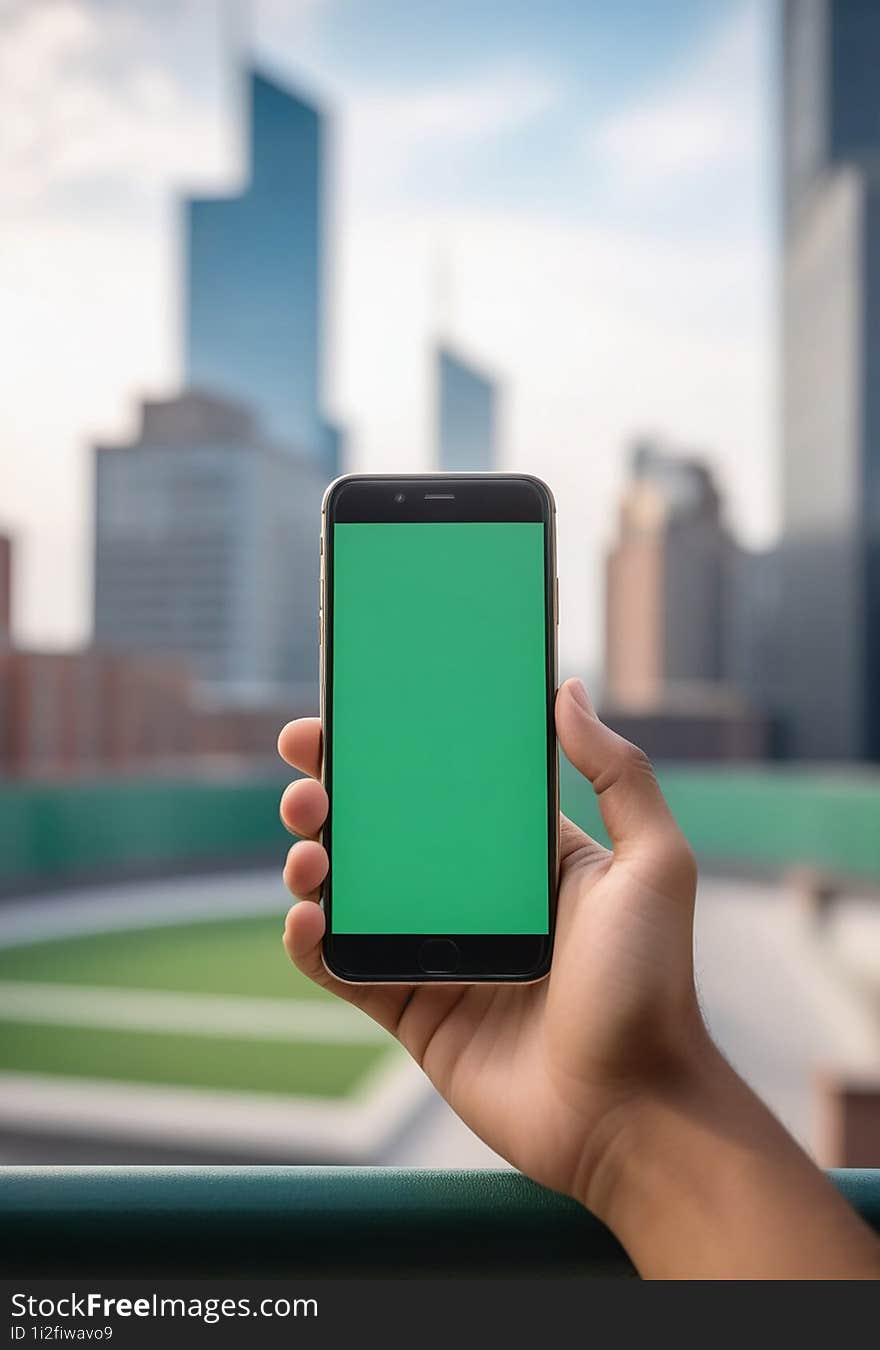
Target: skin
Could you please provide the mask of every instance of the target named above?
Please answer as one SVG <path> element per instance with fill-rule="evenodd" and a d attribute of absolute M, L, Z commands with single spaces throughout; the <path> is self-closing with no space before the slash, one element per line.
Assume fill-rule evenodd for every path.
<path fill-rule="evenodd" d="M 695 990 L 692 955 L 697 867 L 644 755 L 599 721 L 580 680 L 568 680 L 557 695 L 556 720 L 560 744 L 571 762 L 592 783 L 613 848 L 608 851 L 563 816 L 555 956 L 548 980 L 529 986 L 439 985 L 353 986 L 329 975 L 320 956 L 325 916 L 317 903 L 328 868 L 327 854 L 317 839 L 329 806 L 320 781 L 321 731 L 318 718 L 288 723 L 279 737 L 279 753 L 307 776 L 289 785 L 281 798 L 281 820 L 301 839 L 289 851 L 283 878 L 298 902 L 289 912 L 283 940 L 291 959 L 309 978 L 358 1007 L 398 1038 L 461 1118 L 496 1151 L 533 1179 L 580 1200 L 610 1225 L 644 1276 L 684 1278 L 870 1278 L 880 1276 L 880 1243 L 719 1055 L 705 1030 Z M 389 838 L 389 867 L 394 865 L 393 838 Z"/>

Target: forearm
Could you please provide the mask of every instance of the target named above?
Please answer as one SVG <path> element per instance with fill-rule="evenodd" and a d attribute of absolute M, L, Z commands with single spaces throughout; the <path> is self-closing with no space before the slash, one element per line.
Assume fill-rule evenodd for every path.
<path fill-rule="evenodd" d="M 834 1279 L 880 1278 L 880 1242 L 713 1047 L 708 1047 L 693 1074 L 669 1091 L 655 1091 L 621 1109 L 618 1120 L 610 1124 L 606 1143 L 582 1198 L 617 1235 L 642 1275 L 649 1278 Z"/>

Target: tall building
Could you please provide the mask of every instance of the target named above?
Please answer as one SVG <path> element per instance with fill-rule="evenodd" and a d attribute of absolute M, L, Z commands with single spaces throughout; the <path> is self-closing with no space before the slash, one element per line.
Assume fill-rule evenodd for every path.
<path fill-rule="evenodd" d="M 212 708 L 314 707 L 317 687 L 317 541 L 322 491 L 338 467 L 339 435 L 321 414 L 320 377 L 323 311 L 323 121 L 317 109 L 259 73 L 248 73 L 251 182 L 239 196 L 186 202 L 186 386 L 180 397 L 143 404 L 141 431 L 130 443 L 96 448 L 94 619 L 96 642 L 118 651 L 182 658 L 204 685 L 213 687 Z"/>
<path fill-rule="evenodd" d="M 785 188 L 783 288 L 783 530 L 779 702 L 788 723 L 788 749 L 805 758 L 880 758 L 880 439 L 880 80 L 880 6 L 868 0 L 786 0 L 783 15 L 784 79 L 783 123 Z"/>
<path fill-rule="evenodd" d="M 776 734 L 774 750 L 784 749 L 778 734 L 783 721 L 782 712 L 773 695 L 778 683 L 779 618 L 781 606 L 781 552 L 778 548 L 759 551 L 747 549 L 732 541 L 728 553 L 728 565 L 725 589 L 725 624 L 723 666 L 725 679 L 744 694 L 754 705 L 773 715 Z"/>
<path fill-rule="evenodd" d="M 694 459 L 677 458 L 652 443 L 641 442 L 633 450 L 631 479 L 621 504 L 619 536 L 607 560 L 606 695 L 617 705 L 634 709 L 661 706 L 671 684 L 716 682 L 722 679 L 725 568 L 731 543 L 721 523 L 719 496 L 707 468 Z"/>
<path fill-rule="evenodd" d="M 618 537 L 609 553 L 606 576 L 606 670 L 603 713 L 616 728 L 658 758 L 716 759 L 762 757 L 768 750 L 768 723 L 749 698 L 761 658 L 757 645 L 763 615 L 749 586 L 758 580 L 749 555 L 738 549 L 722 523 L 719 494 L 709 470 L 696 459 L 676 457 L 651 441 L 634 446 L 629 481 L 621 505 Z"/>
<path fill-rule="evenodd" d="M 247 406 L 190 391 L 170 401 L 145 403 L 139 435 L 129 443 L 96 449 L 95 640 L 116 649 L 184 658 L 198 676 L 230 698 L 257 703 L 284 697 L 291 706 L 312 707 L 317 683 L 317 594 L 320 503 L 326 477 L 319 463 L 268 440 Z"/>
<path fill-rule="evenodd" d="M 497 465 L 497 385 L 493 380 L 442 344 L 436 350 L 436 411 L 437 461 L 441 471 L 492 471 Z"/>
<path fill-rule="evenodd" d="M 321 461 L 329 480 L 339 469 L 339 431 L 323 417 L 320 388 L 325 306 L 325 125 L 317 108 L 262 74 L 249 72 L 250 181 L 245 191 L 232 197 L 186 201 L 185 383 L 253 406 L 270 439 Z"/>

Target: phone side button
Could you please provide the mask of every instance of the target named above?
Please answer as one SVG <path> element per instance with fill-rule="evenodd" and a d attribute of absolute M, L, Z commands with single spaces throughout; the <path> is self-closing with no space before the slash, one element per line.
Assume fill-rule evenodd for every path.
<path fill-rule="evenodd" d="M 449 939 L 429 939 L 422 944 L 419 950 L 417 959 L 422 970 L 427 974 L 451 974 L 457 971 L 460 963 L 460 953 L 456 943 Z"/>

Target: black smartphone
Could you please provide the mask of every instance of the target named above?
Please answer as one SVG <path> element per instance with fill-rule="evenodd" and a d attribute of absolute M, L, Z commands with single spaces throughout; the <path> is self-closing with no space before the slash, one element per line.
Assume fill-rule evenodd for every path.
<path fill-rule="evenodd" d="M 330 859 L 322 896 L 326 917 L 323 960 L 334 975 L 349 982 L 497 982 L 538 980 L 548 972 L 552 950 L 558 855 L 558 769 L 554 719 L 557 609 L 554 501 L 544 482 L 521 474 L 402 476 L 350 476 L 334 481 L 324 497 L 321 537 L 321 607 L 323 775 L 331 806 L 322 837 Z"/>

